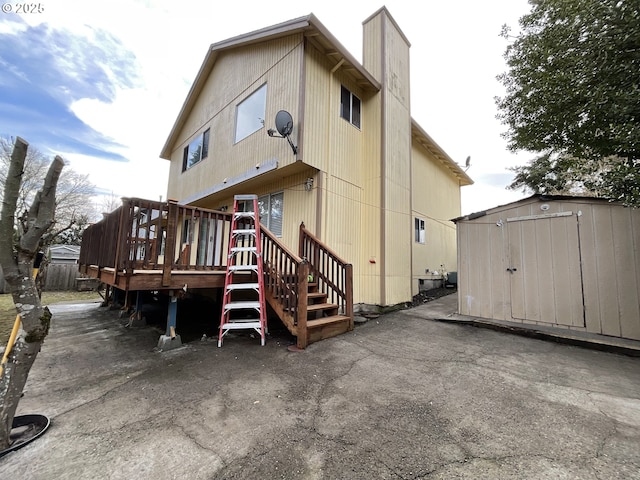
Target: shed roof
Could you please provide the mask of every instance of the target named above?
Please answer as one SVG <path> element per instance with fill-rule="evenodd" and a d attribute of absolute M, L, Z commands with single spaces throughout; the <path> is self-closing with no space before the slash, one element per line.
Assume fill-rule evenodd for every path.
<path fill-rule="evenodd" d="M 467 221 L 476 219 L 497 211 L 512 208 L 535 199 L 543 201 L 555 201 L 570 200 L 575 201 L 577 200 L 592 203 L 613 203 L 617 205 L 623 206 L 622 204 L 607 198 L 596 197 L 584 195 L 561 195 L 539 194 L 534 194 L 530 196 L 516 201 L 490 208 L 486 210 L 475 212 L 451 219 L 450 221 L 456 223 L 460 221 Z"/>

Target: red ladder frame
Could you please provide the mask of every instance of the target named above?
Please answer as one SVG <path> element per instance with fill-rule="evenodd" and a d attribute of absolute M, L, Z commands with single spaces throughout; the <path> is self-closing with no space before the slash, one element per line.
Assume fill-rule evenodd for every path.
<path fill-rule="evenodd" d="M 219 329 L 218 347 L 222 346 L 223 338 L 230 329 L 254 329 L 261 336 L 261 345 L 265 346 L 265 335 L 267 330 L 266 309 L 264 290 L 264 283 L 262 247 L 257 195 L 234 195 L 234 206 L 231 224 L 227 265 L 223 297 L 222 311 Z M 246 292 L 252 290 L 258 293 L 258 300 L 248 301 L 238 301 L 232 300 L 233 292 Z M 235 275 L 240 272 L 254 272 L 257 276 L 257 282 L 250 283 L 242 281 Z M 258 312 L 258 318 L 232 318 L 232 311 L 248 311 Z M 252 201 L 253 205 L 253 211 L 239 211 L 240 202 Z M 256 263 L 247 263 L 254 259 Z"/>

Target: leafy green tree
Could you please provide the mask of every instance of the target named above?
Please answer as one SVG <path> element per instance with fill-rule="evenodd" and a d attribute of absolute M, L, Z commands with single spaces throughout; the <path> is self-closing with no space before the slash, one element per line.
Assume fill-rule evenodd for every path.
<path fill-rule="evenodd" d="M 638 185 L 632 177 L 637 172 L 626 170 L 628 163 L 618 157 L 608 157 L 596 160 L 579 159 L 565 154 L 553 154 L 547 152 L 530 161 L 527 165 L 514 167 L 509 169 L 515 173 L 514 180 L 507 188 L 515 190 L 520 189 L 526 192 L 537 194 L 570 195 L 579 195 L 623 199 L 628 204 L 640 201 Z"/>
<path fill-rule="evenodd" d="M 508 28 L 503 29 L 502 36 L 512 40 L 505 52 L 508 71 L 498 77 L 506 89 L 505 96 L 495 99 L 499 110 L 498 118 L 509 128 L 505 134 L 510 149 L 552 154 L 547 160 L 540 161 L 538 167 L 553 159 L 556 169 L 566 165 L 574 169 L 572 175 L 580 171 L 592 172 L 595 162 L 605 165 L 598 193 L 634 205 L 640 205 L 638 190 L 640 183 L 640 14 L 637 0 L 530 0 L 531 12 L 519 19 L 520 31 L 514 38 Z M 566 178 L 556 170 L 554 182 Z M 590 184 L 588 179 L 579 183 Z"/>

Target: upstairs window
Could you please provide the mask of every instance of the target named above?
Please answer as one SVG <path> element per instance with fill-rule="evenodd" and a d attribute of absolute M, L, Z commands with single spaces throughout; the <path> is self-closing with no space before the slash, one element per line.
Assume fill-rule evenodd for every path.
<path fill-rule="evenodd" d="M 195 138 L 189 145 L 184 148 L 182 170 L 183 172 L 190 168 L 208 156 L 210 133 L 210 129 L 208 129 L 202 134 Z"/>
<path fill-rule="evenodd" d="M 237 106 L 236 113 L 236 126 L 234 143 L 237 143 L 258 130 L 264 127 L 264 122 L 266 107 L 266 95 L 267 87 L 265 83 Z"/>
<path fill-rule="evenodd" d="M 340 116 L 358 128 L 361 128 L 361 100 L 345 87 L 341 85 L 341 95 Z"/>

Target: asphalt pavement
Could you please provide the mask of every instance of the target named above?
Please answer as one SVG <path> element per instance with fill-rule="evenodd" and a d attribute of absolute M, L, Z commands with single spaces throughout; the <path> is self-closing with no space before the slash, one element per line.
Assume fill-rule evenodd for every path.
<path fill-rule="evenodd" d="M 457 310 L 454 294 L 414 308 L 387 314 L 357 326 L 352 332 L 311 345 L 303 352 L 288 351 L 294 339 L 281 329 L 273 328 L 265 346 L 247 334 L 229 337 L 219 349 L 215 339 L 196 340 L 169 352 L 154 351 L 160 333 L 152 327 L 126 328 L 116 313 L 94 304 L 54 306 L 51 331 L 32 370 L 18 414 L 41 413 L 51 418 L 51 426 L 42 437 L 0 459 L 0 479 L 350 479 L 640 479 L 640 358 L 530 338 L 433 319 L 448 317 Z"/>

